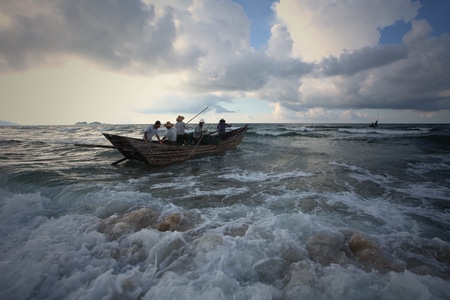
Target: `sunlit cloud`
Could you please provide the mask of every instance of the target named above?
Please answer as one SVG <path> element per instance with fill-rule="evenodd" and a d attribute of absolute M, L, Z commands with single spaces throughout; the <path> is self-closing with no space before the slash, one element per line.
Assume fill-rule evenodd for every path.
<path fill-rule="evenodd" d="M 238 2 L 227 0 L 210 1 L 148 0 L 85 2 L 66 0 L 50 0 L 40 3 L 33 0 L 0 1 L 0 100 L 2 104 L 0 119 L 26 124 L 66 124 L 82 120 L 115 123 L 145 123 L 154 118 L 172 119 L 174 114 L 194 114 L 206 107 L 212 120 L 225 115 L 232 123 L 250 119 L 256 122 L 297 122 L 304 117 L 308 122 L 359 121 L 370 116 L 359 113 L 370 111 L 392 110 L 414 121 L 424 115 L 429 120 L 444 120 L 450 109 L 450 58 L 447 52 L 450 47 L 449 34 L 433 35 L 433 28 L 426 19 L 417 19 L 421 6 L 420 2 L 407 0 L 369 2 L 286 0 L 261 2 L 272 15 L 264 17 L 269 22 L 264 49 L 252 46 L 252 21 Z M 396 45 L 380 45 L 381 30 L 397 22 L 409 23 L 411 28 Z M 24 111 L 20 107 L 30 107 L 31 111 Z"/>

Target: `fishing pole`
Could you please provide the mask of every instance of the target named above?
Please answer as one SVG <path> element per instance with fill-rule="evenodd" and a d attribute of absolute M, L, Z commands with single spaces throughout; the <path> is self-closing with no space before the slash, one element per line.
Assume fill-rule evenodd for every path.
<path fill-rule="evenodd" d="M 196 149 L 197 147 L 200 143 L 205 135 L 207 130 L 209 126 L 209 124 L 204 131 L 204 133 L 202 133 L 202 135 L 196 144 L 194 148 L 189 155 L 188 158 L 190 158 Z"/>
<path fill-rule="evenodd" d="M 187 122 L 185 123 L 187 124 L 194 119 L 199 115 L 208 109 L 208 107 L 207 107 L 204 109 L 192 118 Z"/>

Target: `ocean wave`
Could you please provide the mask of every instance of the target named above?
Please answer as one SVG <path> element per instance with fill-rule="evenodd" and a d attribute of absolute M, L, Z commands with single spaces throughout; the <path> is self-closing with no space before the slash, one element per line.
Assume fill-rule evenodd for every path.
<path fill-rule="evenodd" d="M 237 171 L 229 174 L 219 175 L 218 178 L 236 180 L 242 182 L 262 182 L 266 181 L 277 182 L 287 178 L 310 177 L 314 174 L 301 171 L 294 171 L 282 173 L 269 173 L 259 172 L 241 171 Z"/>
<path fill-rule="evenodd" d="M 376 134 L 380 135 L 399 136 L 403 136 L 424 135 L 429 133 L 433 130 L 432 129 L 422 128 L 418 129 L 416 128 L 412 128 L 407 130 L 389 129 L 366 128 L 362 129 L 356 128 L 339 128 L 338 131 L 340 132 L 344 132 L 354 134 L 364 134 L 371 135 Z"/>
<path fill-rule="evenodd" d="M 0 128 L 2 155 L 0 159 L 0 241 L 2 276 L 0 294 L 1 299 L 77 299 L 82 298 L 163 299 L 248 299 L 252 298 L 295 299 L 350 299 L 354 298 L 375 299 L 385 298 L 406 299 L 423 298 L 448 299 L 450 266 L 449 175 L 448 126 L 382 125 L 375 130 L 409 131 L 416 135 L 343 132 L 338 129 L 367 130 L 362 124 L 252 124 L 239 147 L 224 154 L 199 158 L 171 166 L 154 168 L 131 160 L 115 166 L 109 164 L 121 157 L 117 150 L 74 147 L 71 143 L 106 143 L 100 131 L 108 127 L 120 134 L 139 135 L 144 126 L 91 126 L 75 131 L 63 131 L 67 126 L 15 128 Z M 276 136 L 264 135 L 269 132 L 281 134 Z"/>
<path fill-rule="evenodd" d="M 316 129 L 312 128 L 301 127 L 299 128 L 293 128 L 271 129 L 265 129 L 249 130 L 248 134 L 252 135 L 265 136 L 283 137 L 296 136 L 300 136 L 309 135 L 316 132 Z"/>

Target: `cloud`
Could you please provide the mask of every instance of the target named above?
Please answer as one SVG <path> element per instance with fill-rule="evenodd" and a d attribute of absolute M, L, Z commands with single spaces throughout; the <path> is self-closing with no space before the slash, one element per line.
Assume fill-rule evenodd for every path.
<path fill-rule="evenodd" d="M 311 72 L 313 65 L 304 63 L 296 59 L 289 59 L 279 60 L 261 53 L 248 52 L 232 57 L 228 57 L 228 61 L 222 61 L 221 67 L 213 71 L 200 70 L 197 72 L 192 72 L 186 81 L 185 85 L 198 91 L 209 92 L 220 91 L 237 92 L 250 92 L 265 89 L 275 80 L 279 82 L 286 81 L 296 81 L 304 75 Z"/>
<path fill-rule="evenodd" d="M 450 46 L 450 36 L 446 35 L 438 38 L 416 33 L 415 30 L 422 32 L 421 28 L 414 25 L 412 31 L 405 36 L 409 42 L 401 46 L 389 47 L 378 49 L 371 48 L 361 49 L 351 54 L 345 53 L 338 58 L 333 57 L 323 60 L 317 67 L 324 73 L 318 73 L 316 78 L 306 78 L 301 90 L 303 94 L 303 107 L 323 107 L 343 109 L 347 108 L 358 109 L 370 108 L 375 109 L 393 109 L 400 110 L 405 109 L 422 111 L 445 110 L 450 109 L 450 58 L 447 53 Z M 410 39 L 413 35 L 417 39 Z"/>
<path fill-rule="evenodd" d="M 195 114 L 206 108 L 208 112 L 223 113 L 231 113 L 235 112 L 224 107 L 224 104 L 228 104 L 234 102 L 234 97 L 230 97 L 229 95 L 211 94 L 203 94 L 193 95 L 192 98 L 188 99 L 182 94 L 173 93 L 169 93 L 160 98 L 164 104 L 157 107 L 147 108 L 140 108 L 136 110 L 136 112 L 143 113 L 167 113 L 178 114 L 181 108 L 184 113 Z"/>
<path fill-rule="evenodd" d="M 420 7 L 420 3 L 407 0 L 397 1 L 372 1 L 368 2 L 350 1 L 305 1 L 283 0 L 273 6 L 282 27 L 286 29 L 293 42 L 291 56 L 316 61 L 314 72 L 303 76 L 296 97 L 290 96 L 291 101 L 281 99 L 279 104 L 294 111 L 307 111 L 315 108 L 336 109 L 386 109 L 429 111 L 450 110 L 450 58 L 447 53 L 449 48 L 449 36 L 431 37 L 432 28 L 426 20 L 414 20 Z M 404 37 L 403 44 L 383 47 L 379 46 L 380 29 L 393 24 L 399 20 L 412 23 L 412 29 Z M 281 95 L 281 91 L 270 89 L 274 93 Z"/>
<path fill-rule="evenodd" d="M 323 57 L 334 56 L 339 56 L 342 51 L 347 50 L 351 51 L 359 48 L 377 46 L 380 36 L 380 29 L 391 25 L 400 20 L 408 22 L 417 15 L 420 5 L 418 1 L 402 0 L 393 1 L 389 0 L 369 1 L 345 1 L 339 0 L 335 1 L 321 0 L 282 0 L 279 2 L 275 2 L 273 6 L 280 24 L 286 26 L 293 40 L 293 55 L 309 61 L 319 60 Z"/>
<path fill-rule="evenodd" d="M 358 110 L 372 109 L 416 110 L 425 112 L 423 116 L 432 116 L 435 111 L 450 110 L 450 60 L 447 53 L 450 46 L 449 35 L 431 37 L 432 28 L 426 20 L 415 20 L 420 6 L 417 1 L 403 0 L 358 1 L 352 0 L 281 0 L 273 4 L 274 21 L 265 50 L 255 50 L 250 43 L 250 20 L 240 5 L 230 0 L 144 0 L 115 1 L 109 0 L 49 0 L 45 1 L 27 0 L 14 1 L 0 0 L 0 77 L 14 74 L 15 86 L 23 86 L 24 77 L 31 86 L 36 81 L 32 71 L 58 68 L 64 72 L 58 83 L 73 82 L 75 70 L 77 80 L 82 80 L 89 69 L 94 83 L 80 101 L 74 94 L 63 98 L 88 106 L 95 102 L 98 107 L 109 107 L 107 100 L 100 100 L 98 96 L 112 99 L 119 105 L 123 104 L 141 119 L 148 113 L 196 113 L 207 106 L 217 114 L 238 112 L 247 99 L 264 100 L 272 107 L 275 117 L 296 119 L 300 117 L 330 119 L 338 114 L 332 110 L 342 111 L 341 118 L 360 118 Z M 401 44 L 388 46 L 379 46 L 380 30 L 399 21 L 411 23 L 411 31 L 405 35 Z M 49 97 L 54 102 L 61 101 L 64 90 L 50 97 L 49 87 L 54 83 L 45 82 L 44 89 L 33 85 L 42 99 L 35 99 L 35 107 L 49 107 Z M 20 95 L 22 103 L 31 98 L 24 88 L 20 92 L 5 81 L 1 85 L 9 90 L 1 93 L 11 99 Z M 109 87 L 105 77 L 113 73 L 115 87 Z M 113 114 L 119 115 L 127 113 L 117 107 Z M 85 107 L 79 107 L 81 113 L 88 111 Z"/>
<path fill-rule="evenodd" d="M 292 53 L 293 43 L 292 39 L 286 27 L 279 24 L 275 24 L 271 30 L 271 38 L 269 39 L 268 48 L 266 53 L 270 56 L 281 59 L 287 57 L 291 57 Z"/>
<path fill-rule="evenodd" d="M 352 75 L 362 71 L 371 69 L 391 64 L 401 59 L 405 59 L 407 55 L 407 48 L 404 46 L 389 46 L 384 48 L 374 47 L 367 47 L 350 52 L 348 51 L 344 51 L 339 58 L 332 56 L 322 59 L 318 66 L 324 76 L 348 75 Z"/>
<path fill-rule="evenodd" d="M 119 1 L 81 1 L 55 0 L 45 2 L 46 9 L 38 9 L 34 15 L 27 12 L 37 5 L 30 1 L 30 7 L 23 11 L 14 6 L 2 4 L 2 8 L 10 19 L 7 25 L 0 29 L 0 52 L 1 58 L 0 71 L 23 70 L 33 67 L 37 64 L 51 65 L 59 62 L 69 56 L 73 56 L 93 61 L 100 66 L 118 70 L 127 70 L 148 73 L 181 70 L 195 66 L 203 54 L 201 50 L 191 44 L 185 47 L 177 45 L 179 30 L 177 26 L 174 11 L 169 6 L 157 11 L 152 4 L 147 5 L 139 0 Z"/>

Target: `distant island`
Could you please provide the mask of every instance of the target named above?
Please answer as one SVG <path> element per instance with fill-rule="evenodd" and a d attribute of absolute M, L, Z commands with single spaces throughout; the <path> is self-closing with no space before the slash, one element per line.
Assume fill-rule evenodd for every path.
<path fill-rule="evenodd" d="M 81 122 L 78 122 L 74 125 L 89 125 L 87 124 L 92 125 L 99 125 L 103 124 L 103 123 L 95 121 L 96 122 L 91 122 L 89 123 L 85 121 Z"/>
<path fill-rule="evenodd" d="M 97 122 L 98 121 L 87 123 L 89 122 L 83 121 L 82 122 L 78 122 L 74 124 L 77 125 L 102 125 L 105 123 Z M 10 122 L 6 121 L 0 120 L 0 126 L 19 126 L 20 124 Z"/>
<path fill-rule="evenodd" d="M 15 123 L 14 123 L 0 120 L 0 126 L 13 126 L 20 125 Z"/>

